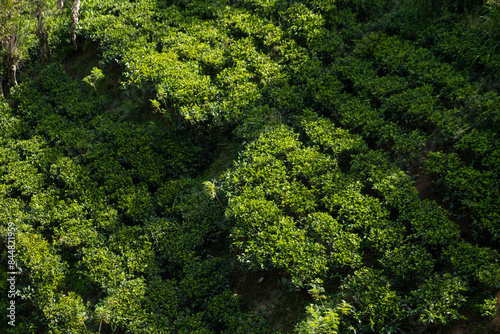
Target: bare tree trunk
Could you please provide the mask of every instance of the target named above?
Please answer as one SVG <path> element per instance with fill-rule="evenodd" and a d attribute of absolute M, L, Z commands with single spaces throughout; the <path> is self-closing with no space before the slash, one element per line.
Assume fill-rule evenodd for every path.
<path fill-rule="evenodd" d="M 40 53 L 40 58 L 43 64 L 44 63 L 45 63 L 47 59 L 48 51 L 48 39 L 47 32 L 45 29 L 44 24 L 43 9 L 39 8 L 36 15 L 37 19 L 38 26 L 37 29 L 38 41 Z"/>
<path fill-rule="evenodd" d="M 71 36 L 71 40 L 73 44 L 75 50 L 77 50 L 76 31 L 76 30 L 78 26 L 79 16 L 80 0 L 74 0 L 72 8 L 72 17 Z"/>
<path fill-rule="evenodd" d="M 6 40 L 4 42 L 2 46 L 7 53 L 7 57 L 5 58 L 6 62 L 6 72 L 8 84 L 11 86 L 17 86 L 17 66 L 19 61 L 18 44 L 18 34 L 13 34 Z"/>
<path fill-rule="evenodd" d="M 64 6 L 64 0 L 57 0 L 56 10 L 57 9 L 61 14 Z"/>
<path fill-rule="evenodd" d="M 9 81 L 10 81 L 11 86 L 16 86 L 18 85 L 17 80 L 17 62 L 11 65 L 11 76 Z"/>
<path fill-rule="evenodd" d="M 4 74 L 0 73 L 0 97 L 4 97 L 3 88 L 3 75 Z"/>

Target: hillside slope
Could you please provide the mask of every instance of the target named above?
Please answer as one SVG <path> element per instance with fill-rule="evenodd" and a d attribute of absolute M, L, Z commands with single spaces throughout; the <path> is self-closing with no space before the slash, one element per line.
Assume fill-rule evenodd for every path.
<path fill-rule="evenodd" d="M 32 3 L 33 11 L 16 1 L 3 3 L 0 71 L 4 97 L 0 97 L 0 224 L 2 259 L 2 310 L 14 304 L 16 310 L 2 313 L 2 333 L 416 333 L 499 333 L 500 253 L 500 62 L 499 31 L 500 3 L 492 2 L 383 0 L 225 1 L 87 0 L 79 8 L 48 2 Z M 78 11 L 77 51 L 70 36 Z M 13 50 L 12 36 L 25 38 Z"/>

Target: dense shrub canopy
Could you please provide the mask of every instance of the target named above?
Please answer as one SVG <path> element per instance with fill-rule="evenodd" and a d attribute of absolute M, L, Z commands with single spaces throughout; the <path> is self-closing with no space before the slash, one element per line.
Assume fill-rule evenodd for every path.
<path fill-rule="evenodd" d="M 494 330 L 489 321 L 499 313 L 495 296 L 500 287 L 500 95 L 499 2 L 495 1 L 336 0 L 138 1 L 89 0 L 82 3 L 13 0 L 0 2 L 0 186 L 1 282 L 2 333 L 387 333 L 440 332 L 461 320 L 473 332 Z M 15 302 L 15 327 L 5 311 Z M 15 290 L 9 285 L 14 274 Z"/>

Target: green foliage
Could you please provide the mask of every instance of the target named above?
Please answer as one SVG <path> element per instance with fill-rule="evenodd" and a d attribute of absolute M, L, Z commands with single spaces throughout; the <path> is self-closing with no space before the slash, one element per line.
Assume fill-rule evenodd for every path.
<path fill-rule="evenodd" d="M 63 294 L 58 296 L 48 305 L 44 307 L 43 311 L 45 316 L 49 323 L 49 332 L 55 334 L 72 332 L 75 333 L 89 333 L 86 328 L 85 323 L 89 317 L 88 306 L 86 307 L 83 302 L 82 297 L 71 291 L 66 295 Z"/>
<path fill-rule="evenodd" d="M 459 313 L 459 308 L 465 300 L 463 293 L 467 291 L 467 287 L 462 280 L 449 274 L 445 274 L 441 276 L 436 274 L 428 279 L 420 288 L 412 292 L 412 294 L 416 301 L 418 306 L 416 311 L 419 317 L 419 321 L 425 324 L 447 325 L 452 320 L 462 318 Z"/>
<path fill-rule="evenodd" d="M 500 3 L 496 0 L 488 0 L 484 5 L 486 12 L 486 14 L 482 17 L 485 21 L 481 24 L 486 32 L 486 36 L 488 41 L 491 46 L 490 50 L 494 51 L 498 50 L 498 40 L 500 36 L 500 31 L 499 27 L 500 19 Z"/>
<path fill-rule="evenodd" d="M 454 12 L 465 12 L 476 9 L 480 5 L 484 4 L 484 0 L 465 1 L 461 0 L 441 0 L 437 1 L 421 0 L 396 0 L 395 4 L 399 9 L 401 15 L 407 19 L 416 20 L 418 19 L 423 20 L 430 17 L 435 17 L 449 11 Z"/>
<path fill-rule="evenodd" d="M 342 289 L 341 295 L 347 302 L 353 306 L 353 319 L 357 320 L 358 324 L 353 325 L 364 331 L 369 330 L 375 332 L 392 332 L 397 331 L 401 319 L 405 319 L 409 314 L 405 306 L 405 301 L 393 290 L 391 285 L 385 276 L 380 272 L 376 270 L 368 268 L 362 268 L 346 278 L 341 287 Z"/>
<path fill-rule="evenodd" d="M 342 153 L 347 154 L 355 152 L 364 151 L 367 149 L 366 145 L 360 136 L 354 135 L 344 129 L 336 127 L 330 122 L 325 119 L 319 119 L 312 121 L 306 121 L 302 123 L 306 133 L 314 144 L 318 145 L 326 150 L 331 154 L 338 155 Z"/>
<path fill-rule="evenodd" d="M 0 102 L 0 235 L 7 241 L 10 225 L 16 223 L 17 263 L 23 270 L 19 278 L 18 324 L 7 333 L 106 333 L 252 333 L 295 330 L 302 333 L 393 333 L 440 330 L 469 313 L 496 314 L 496 301 L 484 292 L 499 288 L 499 179 L 500 171 L 498 74 L 500 69 L 497 41 L 497 2 L 352 0 L 262 1 L 141 0 L 125 2 L 90 0 L 83 2 L 77 37 L 90 47 L 69 52 L 69 6 L 57 14 L 44 2 L 3 1 L 0 5 L 0 73 L 12 88 Z M 288 305 L 280 305 L 282 297 L 309 306 L 291 322 L 281 314 Z M 279 284 L 259 280 L 259 288 L 239 283 L 260 274 L 259 270 L 280 279 Z M 277 307 L 255 317 L 257 304 L 266 304 L 267 292 Z M 43 49 L 44 37 L 55 51 L 50 65 Z M 300 299 L 306 287 L 314 301 Z M 2 242 L 2 259 L 10 257 Z M 38 31 L 39 47 L 30 31 Z M 20 86 L 12 74 L 18 69 Z"/>
<path fill-rule="evenodd" d="M 237 221 L 231 234 L 236 246 L 243 250 L 239 260 L 268 269 L 275 268 L 285 268 L 290 272 L 295 283 L 301 285 L 326 271 L 328 262 L 336 266 L 355 266 L 360 261 L 357 249 L 359 245 L 354 235 L 348 233 L 326 213 L 313 213 L 320 202 L 314 197 L 319 190 L 311 184 L 321 185 L 316 173 L 335 167 L 334 161 L 311 148 L 304 148 L 292 131 L 284 126 L 270 128 L 248 147 L 245 154 L 237 164 L 234 171 L 226 174 L 224 188 L 229 199 L 227 215 Z"/>
<path fill-rule="evenodd" d="M 288 22 L 284 23 L 287 30 L 296 40 L 309 43 L 319 35 L 324 24 L 324 20 L 320 14 L 312 11 L 303 4 L 292 4 L 281 16 Z"/>
<path fill-rule="evenodd" d="M 498 315 L 499 311 L 498 302 L 496 298 L 492 298 L 494 299 L 488 299 L 484 300 L 484 303 L 480 305 L 481 311 L 481 315 L 485 317 L 487 317 L 491 319 Z"/>
<path fill-rule="evenodd" d="M 485 247 L 481 247 L 462 242 L 458 244 L 450 246 L 443 254 L 451 263 L 454 268 L 455 272 L 467 276 L 471 276 L 481 283 L 488 285 L 486 286 L 498 287 L 500 280 L 500 256 L 496 250 Z"/>
<path fill-rule="evenodd" d="M 347 303 L 343 303 L 332 309 L 326 307 L 322 308 L 318 305 L 312 304 L 306 309 L 308 319 L 298 325 L 298 333 L 310 334 L 323 333 L 337 333 L 341 318 L 341 315 L 349 314 L 352 310 L 351 306 Z"/>
<path fill-rule="evenodd" d="M 137 330 L 141 327 L 145 317 L 144 310 L 141 306 L 141 302 L 144 297 L 145 291 L 145 284 L 142 278 L 123 281 L 118 285 L 112 289 L 108 290 L 109 295 L 103 299 L 100 303 L 95 306 L 95 312 L 97 319 L 113 326 L 114 327 L 124 327 L 126 326 L 133 330 Z"/>
<path fill-rule="evenodd" d="M 325 243 L 326 249 L 330 252 L 329 257 L 330 263 L 336 267 L 350 266 L 355 267 L 361 263 L 360 253 L 360 241 L 357 235 L 353 233 L 346 232 L 342 229 L 342 225 L 337 222 L 328 214 L 321 212 L 316 212 L 309 215 L 306 219 L 306 223 L 310 228 L 315 239 L 323 239 Z"/>
<path fill-rule="evenodd" d="M 428 277 L 434 268 L 435 261 L 430 253 L 423 247 L 417 244 L 412 244 L 404 245 L 404 244 L 399 247 L 387 250 L 385 254 L 379 260 L 383 266 L 393 272 L 398 278 L 403 280 L 406 282 L 420 281 Z"/>
<path fill-rule="evenodd" d="M 130 279 L 131 277 L 125 269 L 125 260 L 120 257 L 115 253 L 107 248 L 101 247 L 95 248 L 83 249 L 83 257 L 81 261 L 81 264 L 85 269 L 86 276 L 100 285 L 100 287 L 106 291 L 112 291 L 119 287 L 124 282 Z"/>
<path fill-rule="evenodd" d="M 29 285 L 25 286 L 25 290 L 20 293 L 28 298 L 35 298 L 36 302 L 42 307 L 51 301 L 55 293 L 59 288 L 63 281 L 67 267 L 67 265 L 42 236 L 28 229 L 27 231 L 18 231 L 16 238 L 18 247 L 17 251 L 19 255 L 19 265 L 28 275 L 35 290 L 31 290 Z"/>
<path fill-rule="evenodd" d="M 2 132 L 2 140 L 11 137 L 18 135 L 21 130 L 22 123 L 20 119 L 15 117 L 12 113 L 7 102 L 4 99 L 0 98 L 0 128 Z"/>
<path fill-rule="evenodd" d="M 101 80 L 104 76 L 102 73 L 102 72 L 103 71 L 96 67 L 93 67 L 90 75 L 87 76 L 82 80 L 94 88 L 95 91 L 97 91 L 96 86 L 97 82 Z"/>
<path fill-rule="evenodd" d="M 463 164 L 457 153 L 445 154 L 441 152 L 436 152 L 429 155 L 426 162 L 426 166 L 429 172 L 439 175 L 439 185 L 446 187 L 445 190 L 446 199 L 454 205 L 459 205 L 471 210 L 474 225 L 478 227 L 479 231 L 490 233 L 493 239 L 497 240 L 500 236 L 498 232 L 498 212 L 493 209 L 499 202 L 498 188 L 491 186 L 497 182 L 497 175 L 494 171 L 488 170 L 482 171 Z"/>
<path fill-rule="evenodd" d="M 321 279 L 317 279 L 309 285 L 311 287 L 308 291 L 316 302 L 320 301 L 322 305 L 315 304 L 311 304 L 306 308 L 307 318 L 297 325 L 297 333 L 337 333 L 342 315 L 347 315 L 353 311 L 353 307 L 344 301 L 334 306 L 331 302 L 323 303 L 327 298 L 323 293 L 326 291 L 322 285 L 323 281 Z"/>
<path fill-rule="evenodd" d="M 17 70 L 21 61 L 28 57 L 28 49 L 34 45 L 36 35 L 31 33 L 35 26 L 34 5 L 40 4 L 29 1 L 17 0 L 7 0 L 0 3 L 0 89 L 1 87 L 0 96 L 4 97 L 3 82 L 4 77 L 10 86 L 17 86 Z"/>

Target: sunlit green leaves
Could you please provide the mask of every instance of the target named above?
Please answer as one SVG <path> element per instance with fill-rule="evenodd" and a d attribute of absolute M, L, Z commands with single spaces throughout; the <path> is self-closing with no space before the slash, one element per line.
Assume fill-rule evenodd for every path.
<path fill-rule="evenodd" d="M 449 274 L 439 275 L 435 275 L 426 280 L 425 284 L 421 286 L 418 290 L 411 292 L 418 304 L 416 311 L 421 322 L 425 324 L 446 324 L 453 320 L 459 319 L 460 317 L 458 309 L 465 300 L 463 293 L 467 291 L 467 287 L 462 280 Z"/>
<path fill-rule="evenodd" d="M 366 324 L 364 328 L 377 332 L 387 332 L 396 330 L 400 321 L 399 319 L 403 319 L 409 316 L 404 300 L 393 288 L 387 278 L 380 271 L 369 268 L 362 268 L 346 278 L 341 287 L 342 289 L 341 294 L 344 299 L 354 307 L 353 312 L 353 317 L 358 320 Z"/>

